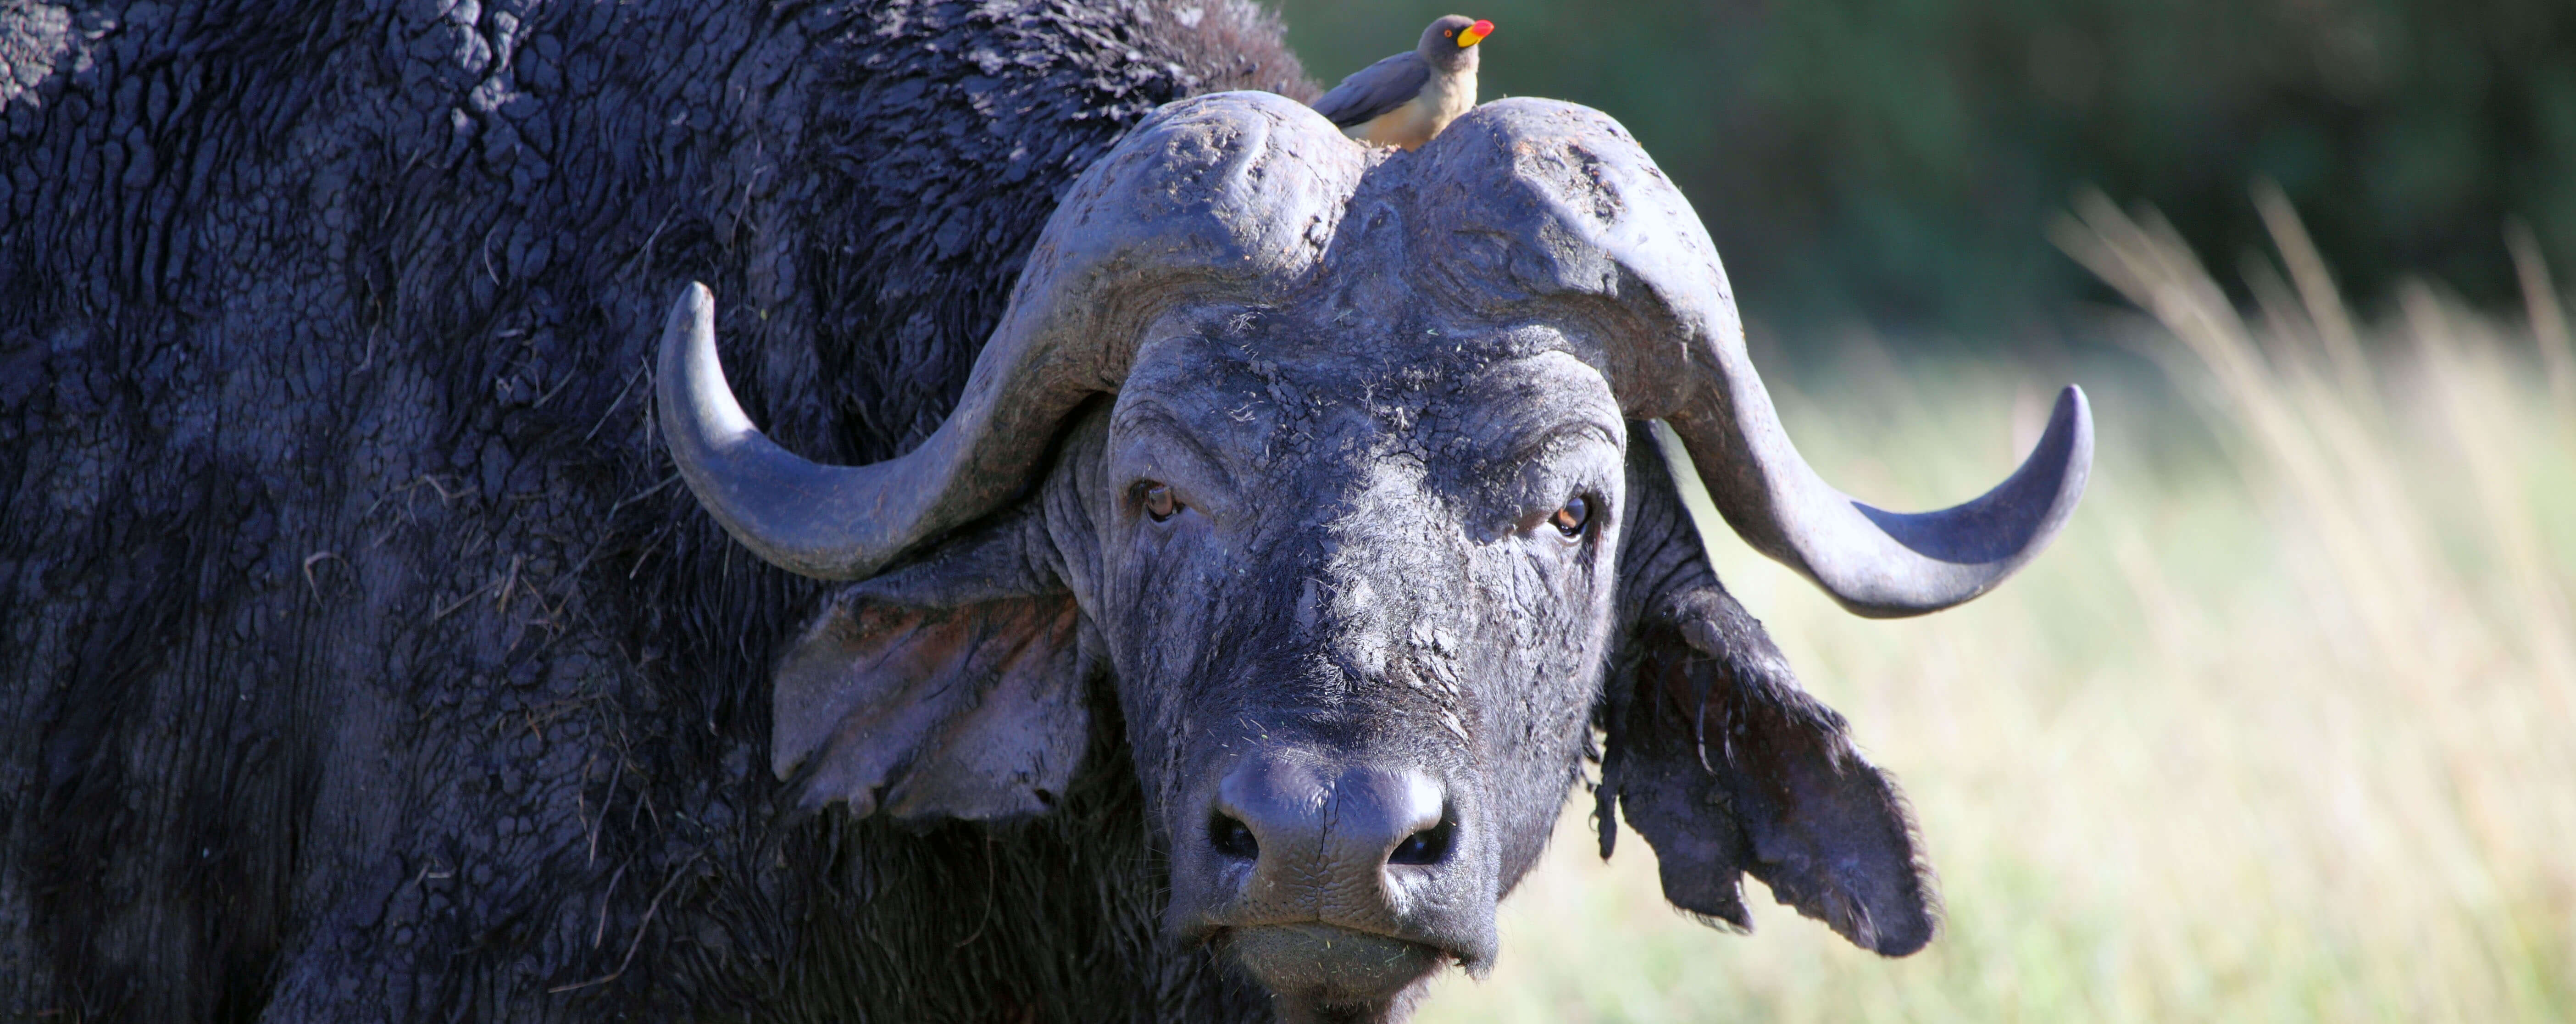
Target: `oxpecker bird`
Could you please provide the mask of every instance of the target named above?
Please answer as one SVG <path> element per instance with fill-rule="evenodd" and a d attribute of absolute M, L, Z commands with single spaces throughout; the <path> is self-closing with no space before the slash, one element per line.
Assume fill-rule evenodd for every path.
<path fill-rule="evenodd" d="M 1355 140 L 1413 150 L 1429 140 L 1476 104 L 1477 45 L 1493 30 L 1492 22 L 1451 15 L 1435 20 L 1424 31 L 1415 50 L 1385 58 L 1352 75 L 1315 102 L 1314 108 Z"/>

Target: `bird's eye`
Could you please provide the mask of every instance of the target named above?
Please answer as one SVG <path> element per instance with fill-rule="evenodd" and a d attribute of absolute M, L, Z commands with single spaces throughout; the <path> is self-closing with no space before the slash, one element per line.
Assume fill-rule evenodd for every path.
<path fill-rule="evenodd" d="M 1455 30 L 1444 30 L 1443 33 L 1444 38 L 1451 38 L 1455 36 Z"/>
<path fill-rule="evenodd" d="M 1168 485 L 1157 481 L 1148 481 L 1140 485 L 1140 494 L 1144 509 L 1153 521 L 1160 522 L 1168 520 L 1180 507 Z"/>
<path fill-rule="evenodd" d="M 1550 521 L 1562 535 L 1570 539 L 1581 535 L 1588 525 L 1591 512 L 1589 501 L 1584 497 L 1579 495 L 1572 498 L 1552 516 Z"/>

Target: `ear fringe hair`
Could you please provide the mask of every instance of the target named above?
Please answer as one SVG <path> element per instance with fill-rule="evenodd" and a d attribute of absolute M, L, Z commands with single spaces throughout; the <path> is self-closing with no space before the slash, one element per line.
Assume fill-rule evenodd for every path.
<path fill-rule="evenodd" d="M 1737 936 L 1751 936 L 1755 930 L 1749 923 L 1740 925 L 1722 918 L 1691 910 L 1667 903 L 1674 912 L 1692 920 L 1698 924 L 1709 929 Z"/>
<path fill-rule="evenodd" d="M 1931 928 L 1925 945 L 1938 940 L 1947 932 L 1946 906 L 1940 892 L 1940 878 L 1930 859 L 1918 815 L 1895 774 L 1883 768 L 1876 768 L 1887 785 L 1889 801 L 1896 812 L 1911 854 L 1910 867 L 1917 882 L 1923 909 Z M 1847 749 L 1857 744 L 1846 744 Z"/>

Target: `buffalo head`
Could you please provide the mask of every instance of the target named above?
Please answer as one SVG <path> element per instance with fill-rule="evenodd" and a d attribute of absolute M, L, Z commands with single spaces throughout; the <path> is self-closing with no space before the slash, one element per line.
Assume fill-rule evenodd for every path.
<path fill-rule="evenodd" d="M 1717 586 L 1646 422 L 1667 422 L 1732 528 L 1864 616 L 1921 614 L 1975 597 L 2032 558 L 2073 510 L 2090 460 L 2090 419 L 2071 387 L 2030 461 L 1987 496 L 1940 513 L 1893 515 L 1840 495 L 1798 457 L 1749 361 L 1725 274 L 1696 214 L 1623 129 L 1597 111 L 1518 99 L 1482 106 L 1414 154 L 1362 148 L 1300 104 L 1242 92 L 1172 104 L 1084 173 L 1051 219 L 953 415 L 911 454 L 867 467 L 817 466 L 754 431 L 718 369 L 710 295 L 693 285 L 671 315 L 660 358 L 660 419 L 681 471 L 710 514 L 763 559 L 806 576 L 855 581 L 820 610 L 777 669 L 774 766 L 807 800 L 910 820 L 1043 814 L 1087 745 L 1089 679 L 1108 677 L 1170 870 L 1169 935 L 1219 944 L 1295 1017 L 1384 1016 L 1444 961 L 1479 967 L 1495 954 L 1495 905 L 1536 859 L 1598 726 L 1607 732 L 1601 793 L 1657 848 L 1669 898 L 1689 912 L 1742 925 L 1741 872 L 1868 949 L 1903 955 L 1929 939 L 1933 896 L 1894 787 L 1850 748 L 1839 718 L 1801 693 L 1760 627 Z"/>

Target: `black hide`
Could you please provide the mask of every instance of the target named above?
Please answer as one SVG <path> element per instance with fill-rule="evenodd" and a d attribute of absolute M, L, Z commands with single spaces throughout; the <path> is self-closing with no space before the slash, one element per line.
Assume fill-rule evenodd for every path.
<path fill-rule="evenodd" d="M 944 416 L 1036 233 L 1071 176 L 1158 103 L 1210 88 L 1308 89 L 1272 27 L 1223 2 L 614 3 L 535 0 L 0 5 L 0 672 L 0 1018 L 101 1021 L 726 1019 L 803 1020 L 1217 1019 L 1261 1013 L 1259 993 L 1154 940 L 1158 881 L 1131 778 L 1115 771 L 1073 779 L 1045 820 L 1004 830 L 780 817 L 769 757 L 769 669 L 815 587 L 743 556 L 687 499 L 650 430 L 646 360 L 675 283 L 703 278 L 727 295 L 728 356 L 755 415 L 802 450 L 858 462 L 904 450 Z M 1086 756 L 1124 760 L 1113 722 Z"/>

